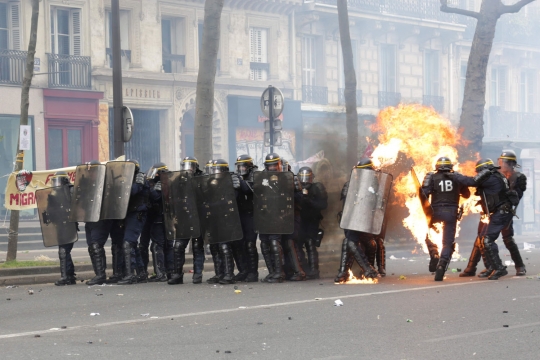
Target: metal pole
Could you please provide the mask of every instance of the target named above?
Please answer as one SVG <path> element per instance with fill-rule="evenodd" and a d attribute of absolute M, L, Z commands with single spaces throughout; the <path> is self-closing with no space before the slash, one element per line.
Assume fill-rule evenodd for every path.
<path fill-rule="evenodd" d="M 274 88 L 270 84 L 269 89 L 269 123 L 270 129 L 269 127 L 270 135 L 270 153 L 274 153 Z"/>
<path fill-rule="evenodd" d="M 111 10 L 112 42 L 111 42 L 113 62 L 113 103 L 114 115 L 113 119 L 114 123 L 114 158 L 124 155 L 124 149 L 122 119 L 122 109 L 123 105 L 122 90 L 122 79 L 121 56 L 120 22 L 119 0 L 111 0 Z"/>

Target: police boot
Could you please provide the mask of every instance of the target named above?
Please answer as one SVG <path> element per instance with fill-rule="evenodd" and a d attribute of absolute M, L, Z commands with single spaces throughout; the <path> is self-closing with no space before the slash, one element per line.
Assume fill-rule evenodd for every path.
<path fill-rule="evenodd" d="M 435 272 L 435 276 L 434 280 L 437 281 L 443 281 L 445 272 L 446 272 L 449 265 L 449 261 L 447 259 L 441 258 L 440 258 Z"/>
<path fill-rule="evenodd" d="M 272 275 L 274 271 L 273 259 L 271 253 L 270 246 L 269 242 L 265 241 L 261 241 L 261 252 L 263 256 L 268 272 L 268 275 L 261 281 L 265 282 L 269 281 L 268 280 Z"/>
<path fill-rule="evenodd" d="M 493 270 L 489 276 L 488 275 L 488 280 L 497 280 L 501 277 L 507 275 L 508 273 L 499 256 L 493 249 L 493 242 L 488 242 L 488 238 L 486 236 L 484 239 L 484 246 L 486 254 L 489 260 L 492 265 Z"/>
<path fill-rule="evenodd" d="M 475 241 L 474 245 L 469 258 L 468 264 L 465 270 L 459 274 L 459 277 L 468 277 L 475 276 L 478 262 L 480 261 L 481 255 L 480 247 L 478 243 L 480 238 L 478 236 Z"/>
<path fill-rule="evenodd" d="M 149 262 L 149 251 L 148 246 L 145 246 L 141 243 L 139 243 L 138 247 L 140 255 L 144 268 L 145 271 L 147 271 Z M 151 249 L 153 262 L 154 262 L 155 259 L 154 258 L 155 255 Z"/>
<path fill-rule="evenodd" d="M 233 258 L 238 270 L 238 274 L 236 274 L 234 278 L 236 282 L 240 282 L 245 281 L 248 275 L 248 270 L 247 257 L 245 251 L 244 242 L 243 240 L 239 240 L 228 243 L 230 249 L 232 253 Z"/>
<path fill-rule="evenodd" d="M 67 261 L 68 263 L 66 249 L 60 247 L 58 252 L 59 256 L 60 266 L 61 278 L 57 281 L 55 283 L 56 286 L 73 285 L 76 283 L 74 277 L 68 275 L 68 266 Z"/>
<path fill-rule="evenodd" d="M 130 242 L 124 241 L 123 243 L 124 263 L 125 275 L 122 279 L 118 281 L 118 285 L 126 285 L 137 284 L 139 277 L 135 274 L 135 270 L 132 265 L 132 256 L 133 258 L 132 251 L 134 250 Z"/>
<path fill-rule="evenodd" d="M 279 240 L 271 240 L 270 245 L 271 256 L 273 260 L 273 266 L 274 264 L 273 271 L 271 275 L 266 282 L 273 283 L 280 283 L 284 281 L 285 276 L 283 268 L 283 264 L 282 260 L 283 254 L 282 248 Z"/>
<path fill-rule="evenodd" d="M 181 246 L 181 240 L 175 242 L 173 247 L 174 265 L 174 271 L 171 276 L 167 283 L 170 285 L 183 284 L 183 268 L 185 261 L 185 247 Z"/>
<path fill-rule="evenodd" d="M 381 276 L 382 277 L 386 276 L 386 261 L 385 263 L 386 257 L 384 241 L 382 240 L 377 240 L 376 261 L 377 261 L 378 271 Z"/>
<path fill-rule="evenodd" d="M 193 263 L 194 273 L 192 279 L 193 284 L 201 284 L 202 282 L 204 266 L 205 257 L 204 250 L 204 243 L 202 237 L 198 238 L 192 239 L 193 251 Z"/>
<path fill-rule="evenodd" d="M 349 269 L 351 269 L 347 267 L 348 257 L 348 253 L 347 246 L 348 240 L 346 237 L 343 241 L 342 246 L 340 263 L 340 267 L 338 271 L 338 273 L 335 279 L 334 280 L 336 283 L 345 282 L 348 280 L 349 276 Z"/>
<path fill-rule="evenodd" d="M 287 280 L 294 281 L 302 281 L 306 280 L 306 275 L 302 268 L 302 267 L 298 258 L 298 254 L 297 254 L 294 242 L 291 238 L 285 241 L 286 251 L 289 258 L 291 269 L 293 273 Z"/>
<path fill-rule="evenodd" d="M 365 253 L 369 263 L 372 267 L 375 267 L 375 262 L 377 249 L 377 245 L 374 239 L 370 239 L 367 243 L 365 249 Z"/>
<path fill-rule="evenodd" d="M 525 276 L 526 274 L 526 269 L 519 251 L 519 249 L 513 237 L 508 237 L 503 239 L 504 243 L 506 247 L 509 251 L 513 262 L 514 262 L 516 271 L 516 276 Z"/>
<path fill-rule="evenodd" d="M 493 272 L 493 268 L 489 258 L 485 250 L 482 238 L 479 238 L 479 248 L 480 252 L 485 268 L 485 269 L 478 274 L 477 277 L 482 278 L 486 278 Z"/>
<path fill-rule="evenodd" d="M 219 246 L 219 252 L 221 256 L 222 260 L 223 270 L 223 277 L 219 281 L 220 284 L 235 284 L 234 268 L 234 264 L 233 255 L 229 243 L 220 243 Z"/>
<path fill-rule="evenodd" d="M 89 247 L 89 252 L 91 257 L 94 270 L 96 276 L 90 280 L 85 283 L 90 286 L 95 285 L 103 285 L 106 281 L 106 275 L 105 270 L 106 266 L 105 259 L 105 252 L 103 248 L 97 243 L 92 243 Z"/>
<path fill-rule="evenodd" d="M 108 284 L 112 284 L 116 283 L 124 277 L 123 270 L 124 272 L 123 265 L 123 252 L 122 247 L 115 243 L 111 244 L 112 265 L 113 273 L 106 282 Z"/>
<path fill-rule="evenodd" d="M 439 253 L 437 245 L 430 240 L 428 236 L 426 236 L 426 240 L 425 240 L 428 250 L 430 256 L 429 271 L 430 272 L 434 272 L 436 271 L 439 260 Z"/>
<path fill-rule="evenodd" d="M 213 262 L 215 274 L 214 276 L 205 281 L 209 284 L 217 284 L 223 277 L 223 263 L 221 255 L 220 257 L 219 248 L 220 244 L 210 244 L 210 250 Z"/>
<path fill-rule="evenodd" d="M 150 282 L 165 282 L 168 280 L 165 268 L 164 260 L 165 258 L 163 249 L 159 244 L 154 244 L 152 250 L 153 261 L 154 267 L 155 276 L 150 277 L 148 280 Z"/>
<path fill-rule="evenodd" d="M 259 258 L 257 249 L 256 242 L 248 241 L 245 246 L 246 252 L 246 263 L 248 268 L 248 272 L 247 276 L 245 280 L 247 282 L 258 282 L 259 278 L 258 268 L 259 264 Z"/>
<path fill-rule="evenodd" d="M 320 279 L 319 264 L 319 257 L 317 249 L 314 240 L 310 238 L 306 242 L 306 249 L 308 261 L 309 271 L 306 275 L 307 279 Z"/>
<path fill-rule="evenodd" d="M 364 272 L 364 277 L 369 278 L 374 278 L 378 277 L 378 273 L 369 263 L 364 253 L 360 251 L 357 245 L 352 241 L 347 241 L 347 248 L 348 252 L 352 255 Z"/>

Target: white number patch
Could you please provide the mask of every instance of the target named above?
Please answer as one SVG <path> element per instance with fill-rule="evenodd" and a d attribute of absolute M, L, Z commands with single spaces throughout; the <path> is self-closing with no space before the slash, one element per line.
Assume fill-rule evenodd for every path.
<path fill-rule="evenodd" d="M 449 192 L 453 191 L 453 184 L 451 180 L 441 180 L 439 183 L 440 189 L 441 187 L 441 192 Z"/>

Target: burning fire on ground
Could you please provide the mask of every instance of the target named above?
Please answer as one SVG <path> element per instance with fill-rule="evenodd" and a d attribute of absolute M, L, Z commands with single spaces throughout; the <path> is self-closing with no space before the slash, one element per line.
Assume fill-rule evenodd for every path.
<path fill-rule="evenodd" d="M 426 174 L 434 170 L 437 159 L 442 156 L 449 157 L 454 165 L 454 170 L 467 175 L 474 175 L 475 162 L 471 161 L 459 164 L 457 146 L 465 144 L 456 128 L 446 119 L 431 108 L 415 104 L 407 105 L 402 104 L 397 107 L 390 107 L 383 110 L 379 113 L 376 123 L 372 127 L 372 131 L 379 134 L 378 139 L 380 143 L 375 149 L 372 155 L 373 164 L 384 171 L 385 167 L 393 165 L 401 152 L 407 159 L 411 160 L 421 183 Z M 403 225 L 410 230 L 415 239 L 421 246 L 424 252 L 428 253 L 425 241 L 428 231 L 431 240 L 442 250 L 442 226 L 436 227 L 437 232 L 429 228 L 417 194 L 417 189 L 410 170 L 407 172 L 394 179 L 394 202 L 405 204 L 409 211 L 409 215 L 403 220 Z M 464 214 L 481 211 L 476 205 L 476 196 L 472 196 L 468 201 L 462 200 L 464 207 Z M 458 223 L 456 238 L 460 232 Z M 454 256 L 458 254 L 457 245 Z"/>
<path fill-rule="evenodd" d="M 339 284 L 377 284 L 379 279 L 375 278 L 367 278 L 363 276 L 363 275 L 358 278 L 354 276 L 353 272 L 349 269 L 349 276 L 347 281 L 343 282 L 339 282 Z"/>

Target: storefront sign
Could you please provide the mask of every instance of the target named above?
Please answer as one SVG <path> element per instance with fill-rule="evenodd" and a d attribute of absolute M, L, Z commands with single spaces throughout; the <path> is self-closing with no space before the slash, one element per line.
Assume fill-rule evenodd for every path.
<path fill-rule="evenodd" d="M 124 96 L 130 98 L 142 98 L 155 99 L 159 99 L 161 98 L 161 94 L 160 90 L 153 89 L 133 88 L 125 88 L 124 92 Z"/>

